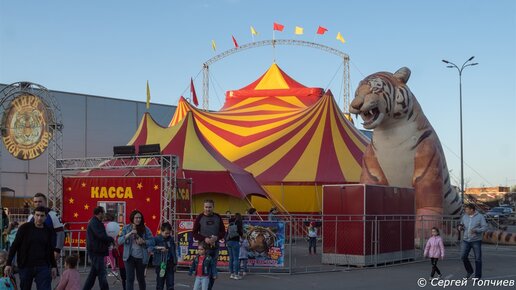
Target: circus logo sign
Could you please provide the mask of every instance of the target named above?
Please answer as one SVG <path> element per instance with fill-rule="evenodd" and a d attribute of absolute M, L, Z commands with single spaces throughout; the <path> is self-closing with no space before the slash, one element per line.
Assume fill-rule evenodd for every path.
<path fill-rule="evenodd" d="M 24 160 L 29 160 L 34 159 L 41 155 L 47 148 L 52 135 L 47 126 L 50 117 L 45 104 L 40 97 L 26 93 L 17 97 L 12 100 L 3 117 L 1 125 L 2 127 L 2 138 L 8 152 L 16 158 Z"/>

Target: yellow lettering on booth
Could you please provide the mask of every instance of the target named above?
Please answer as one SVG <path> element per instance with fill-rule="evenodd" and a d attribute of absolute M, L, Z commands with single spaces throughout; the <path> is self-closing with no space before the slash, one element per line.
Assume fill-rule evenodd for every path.
<path fill-rule="evenodd" d="M 113 199 L 117 198 L 118 199 L 133 199 L 133 195 L 131 187 L 91 187 L 90 194 L 91 192 L 91 198 L 98 199 L 108 198 Z"/>
<path fill-rule="evenodd" d="M 124 198 L 124 199 L 131 198 L 132 200 L 133 196 L 133 195 L 131 187 L 126 187 Z"/>

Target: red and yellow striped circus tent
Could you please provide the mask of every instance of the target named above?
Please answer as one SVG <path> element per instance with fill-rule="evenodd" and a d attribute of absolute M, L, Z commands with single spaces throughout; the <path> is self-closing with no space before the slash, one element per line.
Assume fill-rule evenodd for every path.
<path fill-rule="evenodd" d="M 213 148 L 228 160 L 254 175 L 256 179 L 266 190 L 271 198 L 288 212 L 309 213 L 321 211 L 322 186 L 326 184 L 355 183 L 359 181 L 363 153 L 368 142 L 367 138 L 347 120 L 339 109 L 330 91 L 323 93 L 322 88 L 309 88 L 297 82 L 280 69 L 275 63 L 257 80 L 241 89 L 226 92 L 226 102 L 219 112 L 208 112 L 197 109 L 181 97 L 176 112 L 170 123 L 170 128 L 175 128 L 186 118 L 191 115 L 200 133 L 210 144 Z M 252 197 L 253 204 L 260 210 L 265 211 L 271 206 L 270 202 L 262 198 Z"/>
<path fill-rule="evenodd" d="M 163 154 L 177 155 L 179 159 L 178 178 L 192 179 L 193 212 L 202 211 L 202 200 L 209 198 L 217 200 L 217 208 L 230 208 L 243 211 L 250 206 L 250 196 L 255 195 L 265 199 L 267 195 L 251 174 L 226 159 L 211 146 L 200 133 L 198 128 L 192 117 L 192 113 L 187 113 L 184 119 L 176 125 L 169 128 L 160 127 L 147 112 L 143 117 L 138 129 L 129 144 L 137 146 L 145 144 L 159 144 Z"/>

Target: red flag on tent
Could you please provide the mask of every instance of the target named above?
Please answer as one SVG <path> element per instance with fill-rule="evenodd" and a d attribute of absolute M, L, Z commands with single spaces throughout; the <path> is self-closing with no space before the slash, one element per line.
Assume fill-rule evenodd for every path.
<path fill-rule="evenodd" d="M 234 37 L 233 35 L 232 38 L 235 48 L 238 48 L 239 46 L 235 38 Z"/>
<path fill-rule="evenodd" d="M 325 28 L 321 26 L 319 26 L 317 30 L 317 34 L 321 34 L 321 35 L 325 33 L 328 29 Z"/>
<path fill-rule="evenodd" d="M 274 22 L 273 26 L 273 30 L 282 31 L 283 31 L 284 27 L 284 25 Z"/>
<path fill-rule="evenodd" d="M 192 97 L 193 102 L 195 106 L 198 106 L 198 101 L 194 86 L 192 77 L 191 79 L 190 90 Z"/>

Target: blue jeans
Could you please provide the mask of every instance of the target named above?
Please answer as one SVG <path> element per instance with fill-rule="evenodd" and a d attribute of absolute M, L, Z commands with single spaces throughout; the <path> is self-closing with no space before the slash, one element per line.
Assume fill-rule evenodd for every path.
<path fill-rule="evenodd" d="M 32 286 L 33 281 L 35 280 L 36 286 L 38 290 L 51 290 L 51 270 L 49 266 L 38 266 L 34 267 L 27 267 L 19 269 L 20 283 L 20 290 L 30 290 Z"/>
<path fill-rule="evenodd" d="M 247 263 L 248 265 L 248 259 L 239 259 L 240 267 L 241 270 L 243 270 L 239 272 L 241 273 L 243 272 L 247 273 L 248 272 L 248 268 Z"/>
<path fill-rule="evenodd" d="M 227 243 L 226 242 L 229 253 L 229 270 L 231 274 L 238 274 L 239 272 L 239 259 L 240 245 L 238 241 L 229 241 Z"/>
<path fill-rule="evenodd" d="M 200 276 L 202 277 L 197 276 L 195 279 L 193 290 L 205 290 L 209 289 L 208 287 L 210 279 L 208 276 Z"/>
<path fill-rule="evenodd" d="M 213 257 L 213 258 L 216 264 L 217 263 L 219 255 L 219 248 L 217 244 L 217 247 L 213 249 L 208 249 L 207 254 Z M 215 280 L 212 275 L 209 276 L 209 281 L 208 290 L 212 290 Z"/>
<path fill-rule="evenodd" d="M 165 276 L 164 277 L 160 277 L 161 266 L 155 266 L 156 276 L 156 289 L 159 290 L 163 290 L 166 282 L 166 289 L 169 290 L 173 290 L 174 288 L 174 271 L 173 266 L 172 264 L 168 264 L 165 272 Z"/>
<path fill-rule="evenodd" d="M 481 244 L 481 240 L 477 241 L 469 242 L 463 240 L 461 246 L 461 258 L 464 264 L 464 266 L 468 274 L 473 273 L 473 269 L 468 257 L 471 250 L 473 248 L 475 259 L 475 278 L 481 278 L 482 270 Z"/>
<path fill-rule="evenodd" d="M 313 253 L 316 254 L 316 250 L 317 238 L 315 237 L 309 237 L 309 252 L 311 255 L 312 251 L 312 247 L 313 249 Z"/>
<path fill-rule="evenodd" d="M 89 257 L 91 262 L 91 266 L 90 271 L 83 286 L 83 290 L 88 290 L 92 289 L 95 283 L 95 278 L 98 277 L 99 285 L 101 290 L 108 290 L 109 288 L 106 276 L 107 274 L 103 256 L 90 255 Z"/>
<path fill-rule="evenodd" d="M 135 272 L 136 274 L 136 278 L 138 282 L 139 288 L 141 290 L 146 290 L 145 271 L 145 267 L 147 266 L 143 264 L 142 259 L 136 258 L 129 256 L 128 260 L 124 261 L 126 272 L 126 290 L 133 290 L 134 288 Z"/>

